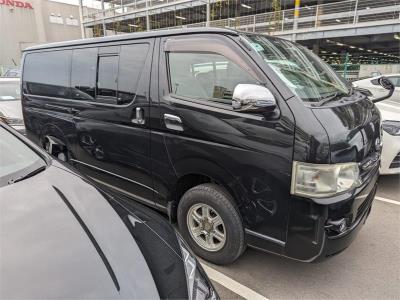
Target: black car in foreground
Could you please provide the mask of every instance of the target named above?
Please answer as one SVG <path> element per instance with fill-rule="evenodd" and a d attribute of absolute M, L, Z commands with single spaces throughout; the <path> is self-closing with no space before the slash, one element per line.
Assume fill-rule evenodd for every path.
<path fill-rule="evenodd" d="M 189 249 L 168 222 L 149 209 L 100 189 L 70 168 L 52 158 L 10 127 L 0 122 L 0 299 L 148 299 L 169 298 L 192 299 L 217 299 L 219 298 L 201 267 Z"/>

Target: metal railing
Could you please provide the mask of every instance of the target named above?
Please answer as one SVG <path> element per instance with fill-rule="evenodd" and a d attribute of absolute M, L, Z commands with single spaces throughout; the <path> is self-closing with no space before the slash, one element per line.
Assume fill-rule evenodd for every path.
<path fill-rule="evenodd" d="M 382 1 L 376 0 L 350 0 L 346 1 L 299 8 L 299 18 L 296 20 L 294 16 L 294 9 L 290 9 L 279 12 L 278 18 L 271 12 L 248 16 L 239 17 L 234 19 L 227 19 L 211 21 L 209 26 L 225 27 L 254 32 L 273 33 L 278 35 L 289 31 L 294 32 L 303 30 L 318 29 L 330 26 L 351 25 L 358 26 L 363 23 L 372 22 L 383 22 L 400 23 L 400 0 L 386 0 Z M 195 24 L 190 24 L 186 27 L 194 27 L 205 26 L 205 22 Z"/>
<path fill-rule="evenodd" d="M 400 23 L 400 0 L 349 0 L 333 3 L 301 7 L 299 10 L 299 17 L 295 19 L 294 9 L 289 9 L 276 12 L 271 12 L 226 19 L 214 20 L 210 17 L 210 26 L 217 27 L 224 27 L 255 32 L 272 33 L 278 35 L 284 33 L 296 32 L 313 29 L 319 30 L 322 28 L 332 26 L 361 26 L 369 22 Z M 190 6 L 205 5 L 206 0 L 195 0 L 191 1 L 187 0 L 136 0 L 131 3 L 119 9 L 109 9 L 104 12 L 104 17 L 102 11 L 96 11 L 83 17 L 85 22 L 89 22 L 98 21 L 103 18 L 126 17 L 125 19 L 132 18 L 132 15 L 140 16 L 156 14 L 174 5 L 185 4 L 190 3 Z M 199 27 L 206 26 L 206 22 L 200 22 L 178 26 L 157 29 L 165 29 L 185 27 Z"/>
<path fill-rule="evenodd" d="M 83 15 L 83 22 L 88 22 L 97 21 L 106 18 L 110 18 L 128 16 L 131 14 L 137 14 L 143 13 L 146 11 L 153 13 L 163 8 L 167 8 L 175 5 L 190 3 L 190 6 L 198 6 L 206 4 L 207 0 L 132 0 L 131 2 L 126 4 L 122 6 L 115 6 L 104 10 L 89 8 L 84 8 Z M 217 0 L 212 0 L 209 2 L 214 2 Z"/>

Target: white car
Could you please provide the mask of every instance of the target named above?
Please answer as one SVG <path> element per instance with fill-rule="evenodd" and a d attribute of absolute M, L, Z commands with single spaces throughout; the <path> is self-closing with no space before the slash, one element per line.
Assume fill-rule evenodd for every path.
<path fill-rule="evenodd" d="M 25 132 L 25 127 L 23 119 L 22 109 L 21 105 L 20 88 L 20 78 L 0 78 L 0 120 L 8 124 L 13 127 L 20 132 L 24 134 Z"/>
<path fill-rule="evenodd" d="M 382 97 L 388 94 L 388 91 L 381 86 L 378 81 L 381 76 L 377 76 L 375 77 L 369 78 L 353 82 L 353 86 L 361 88 L 367 89 L 372 93 L 373 97 L 373 98 L 377 98 Z M 395 100 L 400 101 L 400 74 L 389 74 L 383 76 L 387 77 L 395 86 L 395 90 L 392 96 L 388 99 L 386 100 Z"/>
<path fill-rule="evenodd" d="M 383 144 L 380 174 L 400 174 L 400 74 L 392 74 L 390 75 L 385 75 L 395 86 L 395 90 L 393 94 L 389 99 L 376 103 L 376 105 L 380 110 L 382 119 L 383 135 L 382 140 Z M 367 89 L 371 92 L 374 98 L 383 97 L 389 92 L 380 85 L 379 86 L 378 79 L 382 76 L 380 76 L 353 82 L 353 86 Z"/>

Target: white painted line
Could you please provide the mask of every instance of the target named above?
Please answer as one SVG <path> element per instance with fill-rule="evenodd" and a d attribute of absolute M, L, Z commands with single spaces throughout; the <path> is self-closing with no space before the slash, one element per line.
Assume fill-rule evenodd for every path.
<path fill-rule="evenodd" d="M 400 201 L 397 201 L 381 197 L 377 196 L 376 195 L 375 199 L 381 201 L 397 205 L 400 205 Z"/>
<path fill-rule="evenodd" d="M 205 264 L 202 264 L 203 269 L 207 274 L 210 279 L 216 282 L 235 293 L 240 296 L 246 299 L 257 300 L 269 300 L 267 298 L 236 281 L 227 276 L 220 272 L 212 268 Z"/>

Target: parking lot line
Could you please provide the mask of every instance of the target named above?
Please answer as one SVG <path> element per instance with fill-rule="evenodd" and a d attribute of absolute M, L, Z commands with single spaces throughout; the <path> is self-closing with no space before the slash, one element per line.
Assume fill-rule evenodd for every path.
<path fill-rule="evenodd" d="M 267 298 L 236 281 L 216 270 L 203 263 L 202 266 L 204 270 L 207 274 L 210 279 L 216 282 L 235 293 L 240 296 L 246 299 L 257 300 L 269 300 Z"/>
<path fill-rule="evenodd" d="M 400 202 L 398 201 L 393 200 L 377 196 L 376 195 L 375 199 L 381 201 L 397 205 L 400 205 Z"/>

